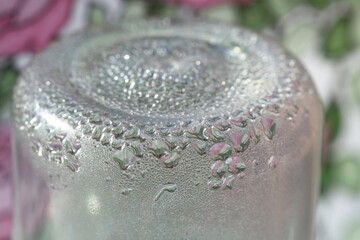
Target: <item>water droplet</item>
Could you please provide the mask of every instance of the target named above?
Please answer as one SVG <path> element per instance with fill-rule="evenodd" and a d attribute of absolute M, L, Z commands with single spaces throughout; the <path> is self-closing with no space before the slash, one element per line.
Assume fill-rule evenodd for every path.
<path fill-rule="evenodd" d="M 260 120 L 263 127 L 265 134 L 269 139 L 272 139 L 275 134 L 276 128 L 276 124 L 274 120 L 270 118 L 264 118 Z"/>
<path fill-rule="evenodd" d="M 76 139 L 74 140 L 72 140 L 71 143 L 73 151 L 73 153 L 76 153 L 80 150 L 81 146 L 80 140 Z"/>
<path fill-rule="evenodd" d="M 121 193 L 126 196 L 130 194 L 132 191 L 132 189 L 130 188 L 126 188 L 122 190 Z"/>
<path fill-rule="evenodd" d="M 89 117 L 89 122 L 92 123 L 101 123 L 102 121 L 102 117 L 97 115 L 92 115 L 94 116 Z"/>
<path fill-rule="evenodd" d="M 50 150 L 61 150 L 62 148 L 62 143 L 58 140 L 55 140 L 48 142 L 48 146 Z"/>
<path fill-rule="evenodd" d="M 220 178 L 226 173 L 227 169 L 227 163 L 226 165 L 223 161 L 217 160 L 219 161 L 214 161 L 216 162 L 212 165 L 211 170 L 212 168 L 212 175 L 217 178 Z"/>
<path fill-rule="evenodd" d="M 70 140 L 69 139 L 65 139 L 64 141 L 64 145 L 66 152 L 70 153 L 74 153 L 74 151 Z"/>
<path fill-rule="evenodd" d="M 247 125 L 247 121 L 246 118 L 245 118 L 242 116 L 237 116 L 239 117 L 234 117 L 230 119 L 230 123 L 239 127 L 245 127 Z"/>
<path fill-rule="evenodd" d="M 182 129 L 177 129 L 173 131 L 172 134 L 174 136 L 182 136 L 184 134 L 184 130 Z"/>
<path fill-rule="evenodd" d="M 146 177 L 145 176 L 147 172 L 147 170 L 141 170 L 140 173 L 142 177 Z"/>
<path fill-rule="evenodd" d="M 169 152 L 169 149 L 167 145 L 163 142 L 159 140 L 155 140 L 152 144 L 148 149 L 150 153 L 151 153 L 155 156 L 159 158 L 165 154 L 165 153 Z"/>
<path fill-rule="evenodd" d="M 256 119 L 256 117 L 253 111 L 248 111 L 244 114 L 246 117 L 246 118 L 254 120 Z"/>
<path fill-rule="evenodd" d="M 268 161 L 268 165 L 269 169 L 275 169 L 277 166 L 277 159 L 273 156 L 271 156 Z"/>
<path fill-rule="evenodd" d="M 226 164 L 228 164 L 228 171 L 235 174 L 246 169 L 245 161 L 238 156 L 234 156 L 232 157 L 231 157 L 226 160 Z"/>
<path fill-rule="evenodd" d="M 222 131 L 226 131 L 227 129 L 231 128 L 231 126 L 229 122 L 227 121 L 220 121 L 216 123 L 215 124 L 214 126 L 218 129 Z"/>
<path fill-rule="evenodd" d="M 126 149 L 122 149 L 124 150 L 116 151 L 113 155 L 113 157 L 112 157 L 115 162 L 117 162 L 122 170 L 126 170 L 129 166 L 135 162 L 136 158 L 132 152 Z"/>
<path fill-rule="evenodd" d="M 62 154 L 59 152 L 50 152 L 48 156 L 49 156 L 49 161 L 51 161 L 55 162 L 59 164 L 63 163 L 63 161 Z"/>
<path fill-rule="evenodd" d="M 258 160 L 253 160 L 252 162 L 252 166 L 255 167 L 259 165 L 259 164 Z"/>
<path fill-rule="evenodd" d="M 67 130 L 58 129 L 57 128 L 54 132 L 55 137 L 60 139 L 62 140 L 67 136 L 68 132 Z"/>
<path fill-rule="evenodd" d="M 230 156 L 232 152 L 231 146 L 225 143 L 216 143 L 209 149 L 208 154 L 211 158 L 211 159 L 216 160 L 223 160 Z"/>
<path fill-rule="evenodd" d="M 165 165 L 165 167 L 169 168 L 173 168 L 173 167 L 177 166 L 177 165 L 180 160 L 181 159 L 179 154 L 175 153 L 169 153 L 167 154 L 162 157 L 161 156 L 160 162 Z"/>
<path fill-rule="evenodd" d="M 42 147 L 43 149 L 41 142 L 37 139 L 31 139 L 31 144 L 32 142 L 31 146 L 32 150 L 39 156 L 43 155 L 42 154 L 42 149 L 43 151 Z"/>
<path fill-rule="evenodd" d="M 219 189 L 221 187 L 222 181 L 220 179 L 213 177 L 211 178 L 210 179 L 208 183 L 208 186 L 212 189 Z"/>
<path fill-rule="evenodd" d="M 165 191 L 172 193 L 176 191 L 177 189 L 177 185 L 175 184 L 166 184 L 157 194 L 154 199 L 154 201 L 156 201 L 163 195 Z"/>
<path fill-rule="evenodd" d="M 115 127 L 115 129 L 114 127 L 112 131 L 115 137 L 117 137 L 121 135 L 125 130 L 125 127 L 121 126 L 123 125 L 119 125 Z"/>
<path fill-rule="evenodd" d="M 78 159 L 75 157 L 69 154 L 66 154 L 62 156 L 62 162 L 72 170 L 72 171 L 77 172 L 78 172 L 80 167 L 80 163 Z"/>
<path fill-rule="evenodd" d="M 212 141 L 216 142 L 220 142 L 225 140 L 225 137 L 223 133 L 216 128 L 214 127 L 207 129 L 207 134 Z"/>
<path fill-rule="evenodd" d="M 280 106 L 276 104 L 270 104 L 267 106 L 267 110 L 274 113 L 279 113 Z"/>
<path fill-rule="evenodd" d="M 205 134 L 205 127 L 201 125 L 200 126 L 196 126 L 192 128 L 193 129 L 187 131 L 187 135 L 185 135 L 189 138 L 196 138 L 202 140 L 207 140 L 207 138 Z"/>
<path fill-rule="evenodd" d="M 97 126 L 93 129 L 91 137 L 94 139 L 99 140 L 102 134 L 102 132 L 104 128 L 103 126 Z"/>
<path fill-rule="evenodd" d="M 124 143 L 122 140 L 116 139 L 112 139 L 112 147 L 116 149 L 118 149 L 123 148 L 121 147 L 125 144 Z"/>
<path fill-rule="evenodd" d="M 179 144 L 178 142 L 180 149 L 184 149 L 189 145 L 190 141 L 188 139 L 184 138 L 180 140 L 179 139 Z"/>
<path fill-rule="evenodd" d="M 103 133 L 100 139 L 100 141 L 102 145 L 106 145 L 110 143 L 111 135 L 107 133 Z"/>
<path fill-rule="evenodd" d="M 124 135 L 125 139 L 130 139 L 139 138 L 140 136 L 140 130 L 137 128 L 132 128 L 132 129 L 127 131 Z"/>
<path fill-rule="evenodd" d="M 149 127 L 151 128 L 146 128 L 144 131 L 145 134 L 151 135 L 155 133 L 155 128 Z"/>
<path fill-rule="evenodd" d="M 238 178 L 243 179 L 245 177 L 245 173 L 244 172 L 240 172 L 237 176 Z"/>
<path fill-rule="evenodd" d="M 121 175 L 122 174 L 128 178 L 128 179 L 133 180 L 134 179 L 134 175 L 133 175 L 127 171 L 121 171 Z"/>
<path fill-rule="evenodd" d="M 142 157 L 143 155 L 142 148 L 142 144 L 138 142 L 134 142 L 130 144 L 130 147 L 135 155 L 138 157 Z"/>
<path fill-rule="evenodd" d="M 92 131 L 92 127 L 89 125 L 85 125 L 82 132 L 83 132 L 84 135 L 89 135 Z"/>
<path fill-rule="evenodd" d="M 103 122 L 106 126 L 110 126 L 112 123 L 113 122 L 109 119 L 105 119 Z"/>
<path fill-rule="evenodd" d="M 240 152 L 241 152 L 245 151 L 248 147 L 250 143 L 250 139 L 248 135 L 247 134 L 240 131 L 238 131 L 233 133 L 232 133 L 229 138 L 232 143 L 234 147 L 235 151 Z"/>
<path fill-rule="evenodd" d="M 170 149 L 174 149 L 176 146 L 177 139 L 174 137 L 169 137 L 165 139 L 165 143 L 167 144 Z"/>
<path fill-rule="evenodd" d="M 222 183 L 224 188 L 232 189 L 232 186 L 236 178 L 236 177 L 232 175 L 227 175 L 229 176 L 223 177 L 223 181 Z"/>
<path fill-rule="evenodd" d="M 253 140 L 255 143 L 256 145 L 260 140 L 260 135 L 257 129 L 254 125 L 249 125 L 249 132 L 250 136 Z"/>
<path fill-rule="evenodd" d="M 197 141 L 193 141 L 195 142 L 191 142 L 191 145 L 196 151 L 198 153 L 201 155 L 205 154 L 206 152 L 206 144 L 205 142 Z"/>
<path fill-rule="evenodd" d="M 159 134 L 162 136 L 168 136 L 170 134 L 170 130 L 167 128 L 162 128 L 164 129 L 159 129 Z"/>
<path fill-rule="evenodd" d="M 214 117 L 209 117 L 206 119 L 210 122 L 214 122 L 219 120 L 221 118 L 217 116 L 212 116 Z"/>

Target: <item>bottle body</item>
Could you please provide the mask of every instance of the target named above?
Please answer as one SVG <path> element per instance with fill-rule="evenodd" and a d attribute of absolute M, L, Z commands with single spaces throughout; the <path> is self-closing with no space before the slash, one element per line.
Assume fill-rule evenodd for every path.
<path fill-rule="evenodd" d="M 112 79 L 108 86 L 87 86 L 91 79 L 81 75 L 86 81 L 72 79 L 77 73 L 69 72 L 70 83 L 50 79 L 58 77 L 59 66 L 39 70 L 39 66 L 65 46 L 71 48 L 84 41 L 86 34 L 67 44 L 56 45 L 48 53 L 44 53 L 24 75 L 15 93 L 14 116 L 14 168 L 16 205 L 14 231 L 14 240 L 56 239 L 233 239 L 312 239 L 314 212 L 318 187 L 322 126 L 322 109 L 312 84 L 304 69 L 285 52 L 275 49 L 273 54 L 275 59 L 263 57 L 261 51 L 272 51 L 262 40 L 256 40 L 257 34 L 245 32 L 243 38 L 251 41 L 247 58 L 251 58 L 251 43 L 262 50 L 254 55 L 264 62 L 264 67 L 252 66 L 244 62 L 244 68 L 249 68 L 250 76 L 236 82 L 235 88 L 241 89 L 230 97 L 232 82 L 216 80 L 203 84 L 201 79 L 188 79 L 202 65 L 217 66 L 219 48 L 216 41 L 206 44 L 193 40 L 183 49 L 185 39 L 179 37 L 164 38 L 162 22 L 147 39 L 137 38 L 122 50 L 117 47 L 101 51 L 91 44 L 83 51 L 75 55 L 80 60 L 72 65 L 87 73 L 86 56 L 94 51 L 107 52 L 121 52 L 121 62 L 116 55 L 109 57 L 112 67 L 106 69 L 107 73 L 119 65 L 125 71 Z M 269 96 L 267 87 L 247 81 L 263 70 L 265 76 L 282 78 Z M 119 89 L 136 90 L 147 96 L 144 101 L 140 93 L 135 99 L 119 102 L 123 95 L 110 92 L 120 84 L 126 84 Z M 39 93 L 24 94 L 27 90 L 25 80 L 38 81 L 34 73 L 46 79 L 37 85 L 43 98 L 36 99 Z M 251 61 L 238 54 L 240 47 L 231 46 L 231 52 L 224 51 L 224 61 Z M 187 71 L 191 73 L 176 80 L 159 70 L 170 71 Z M 140 64 L 145 64 L 148 70 L 135 77 L 129 73 L 133 66 L 138 69 Z M 120 46 L 115 35 L 97 43 Z M 291 70 L 276 70 L 274 77 L 267 61 Z M 160 52 L 141 53 L 139 45 L 149 49 L 158 48 Z M 147 57 L 136 59 L 142 54 L 147 54 L 156 60 L 141 62 Z M 179 81 L 184 91 L 172 93 L 172 88 L 178 88 Z M 185 23 L 184 34 L 193 28 L 192 24 Z M 251 103 L 242 105 L 240 99 L 247 97 Z M 174 98 L 177 103 L 188 102 L 184 107 L 171 103 Z M 167 22 L 165 29 L 180 28 Z M 94 61 L 107 62 L 95 54 Z M 183 63 L 191 60 L 192 65 L 185 68 Z M 67 95 L 73 88 L 77 88 L 73 95 Z M 194 52 L 195 58 L 188 57 L 189 52 Z M 126 92 L 127 96 L 133 97 L 134 92 Z M 110 91 L 107 95 L 96 89 Z M 222 75 L 216 70 L 213 76 Z M 62 68 L 69 69 L 65 63 Z M 59 92 L 48 93 L 54 89 Z M 175 84 L 168 86 L 169 81 Z"/>

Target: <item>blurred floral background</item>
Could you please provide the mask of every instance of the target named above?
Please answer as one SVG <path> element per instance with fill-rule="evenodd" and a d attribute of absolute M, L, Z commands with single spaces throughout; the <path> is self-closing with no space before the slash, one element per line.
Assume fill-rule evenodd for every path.
<path fill-rule="evenodd" d="M 240 24 L 276 39 L 300 59 L 313 77 L 324 105 L 326 120 L 324 135 L 323 164 L 317 218 L 317 240 L 360 240 L 360 27 L 360 0 L 126 0 L 0 0 L 0 240 L 11 239 L 12 200 L 11 179 L 11 163 L 9 105 L 11 101 L 11 94 L 19 73 L 31 60 L 34 55 L 45 48 L 51 42 L 80 30 L 87 26 L 118 22 L 126 18 L 135 19 L 139 17 L 161 17 L 172 16 L 189 17 L 193 16 Z"/>

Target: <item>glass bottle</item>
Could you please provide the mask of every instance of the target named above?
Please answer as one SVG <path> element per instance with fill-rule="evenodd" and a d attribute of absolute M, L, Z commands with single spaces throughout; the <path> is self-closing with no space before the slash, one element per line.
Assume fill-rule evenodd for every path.
<path fill-rule="evenodd" d="M 100 29 L 91 29 L 56 43 L 39 55 L 23 73 L 14 95 L 13 114 L 14 126 L 13 130 L 14 168 L 16 191 L 14 240 L 45 239 L 49 240 L 86 239 L 239 239 L 296 240 L 313 239 L 313 223 L 318 185 L 322 128 L 322 107 L 309 75 L 297 60 L 276 43 L 241 27 L 206 21 L 184 21 L 165 19 L 130 22 Z"/>

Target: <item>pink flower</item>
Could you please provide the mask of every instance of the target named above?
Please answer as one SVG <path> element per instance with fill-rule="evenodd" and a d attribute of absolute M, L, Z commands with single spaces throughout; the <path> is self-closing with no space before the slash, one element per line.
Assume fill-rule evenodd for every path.
<path fill-rule="evenodd" d="M 5 124 L 0 126 L 0 240 L 6 239 L 10 239 L 11 232 L 12 210 L 12 196 L 11 173 L 11 158 L 10 135 L 10 128 L 9 124 Z"/>
<path fill-rule="evenodd" d="M 66 21 L 69 13 L 71 4 L 73 0 L 2 0 L 0 3 L 0 57 L 4 57 L 23 51 L 34 51 L 36 52 L 44 48 L 53 38 Z"/>
<path fill-rule="evenodd" d="M 17 149 L 20 158 L 17 161 L 20 178 L 18 178 L 21 191 L 20 190 L 18 198 L 20 201 L 21 213 L 21 217 L 23 225 L 23 231 L 30 236 L 37 230 L 47 216 L 47 209 L 49 198 L 48 188 L 44 179 L 36 177 L 35 173 L 26 155 Z M 11 239 L 12 223 L 13 217 L 12 213 L 14 200 L 11 171 L 11 152 L 10 129 L 10 124 L 8 123 L 0 125 L 0 240 L 7 240 Z"/>
<path fill-rule="evenodd" d="M 187 5 L 194 8 L 199 9 L 205 8 L 211 5 L 213 5 L 223 3 L 235 3 L 244 4 L 249 2 L 252 0 L 166 0 L 167 2 L 180 4 Z"/>

